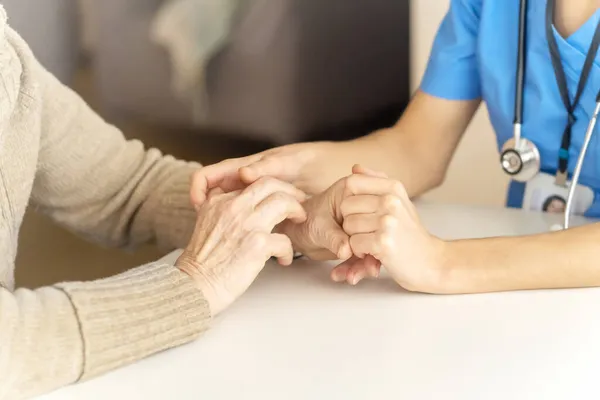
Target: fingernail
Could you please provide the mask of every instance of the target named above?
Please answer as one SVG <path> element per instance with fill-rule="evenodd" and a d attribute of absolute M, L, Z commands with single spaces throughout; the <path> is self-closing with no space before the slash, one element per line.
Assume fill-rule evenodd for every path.
<path fill-rule="evenodd" d="M 342 274 L 335 272 L 332 275 L 332 280 L 337 283 L 342 282 L 345 278 Z"/>

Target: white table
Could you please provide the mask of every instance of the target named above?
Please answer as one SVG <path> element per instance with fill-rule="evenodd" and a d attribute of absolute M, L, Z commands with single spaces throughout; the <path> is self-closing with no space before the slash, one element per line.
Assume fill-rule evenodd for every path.
<path fill-rule="evenodd" d="M 56 392 L 45 399 L 229 399 L 294 400 L 298 399 L 509 400 L 600 399 L 600 289 L 520 292 L 482 295 L 440 296 L 406 293 L 389 281 L 371 281 L 352 287 L 330 283 L 328 279 L 329 266 L 302 262 L 293 268 L 268 266 L 256 283 L 235 305 L 214 321 L 213 328 L 195 343 L 161 354 L 92 381 Z M 420 205 L 423 222 L 435 233 L 446 238 L 524 234 L 544 231 L 561 218 L 518 211 L 454 206 Z"/>

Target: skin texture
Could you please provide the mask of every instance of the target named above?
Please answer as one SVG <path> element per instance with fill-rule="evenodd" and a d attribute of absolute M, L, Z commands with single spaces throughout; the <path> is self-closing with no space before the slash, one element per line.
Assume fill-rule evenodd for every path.
<path fill-rule="evenodd" d="M 271 257 L 277 257 L 281 265 L 289 265 L 293 258 L 293 249 L 289 238 L 282 234 L 272 232 L 276 225 L 287 219 L 297 223 L 305 221 L 306 214 L 301 204 L 306 195 L 288 183 L 284 183 L 273 178 L 263 178 L 243 190 L 226 193 L 217 188 L 211 191 L 204 202 L 197 207 L 198 214 L 197 223 L 190 242 L 176 263 L 177 267 L 191 276 L 210 304 L 212 315 L 217 315 L 245 292 Z"/>
<path fill-rule="evenodd" d="M 284 234 L 291 239 L 295 250 L 312 259 L 321 261 L 338 259 L 345 260 L 352 256 L 349 237 L 342 227 L 343 218 L 340 210 L 340 206 L 344 192 L 344 181 L 340 180 L 325 191 L 312 197 L 302 204 L 308 216 L 305 222 L 298 223 L 288 220 L 277 226 L 276 231 Z"/>

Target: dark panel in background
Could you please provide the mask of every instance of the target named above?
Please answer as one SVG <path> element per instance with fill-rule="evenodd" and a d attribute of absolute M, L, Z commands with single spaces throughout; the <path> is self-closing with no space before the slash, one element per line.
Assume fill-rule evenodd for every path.
<path fill-rule="evenodd" d="M 410 0 L 371 0 L 367 1 L 327 0 L 338 4 L 338 8 L 328 7 L 320 13 L 309 8 L 319 8 L 319 3 L 313 1 L 297 2 L 296 6 L 306 10 L 299 10 L 296 15 L 310 15 L 313 35 L 306 38 L 298 60 L 298 69 L 307 69 L 306 75 L 316 77 L 298 95 L 308 97 L 299 103 L 316 108 L 314 102 L 320 102 L 328 113 L 335 112 L 326 104 L 339 104 L 341 110 L 347 111 L 359 96 L 368 96 L 367 102 L 374 106 L 368 113 L 356 113 L 352 119 L 340 112 L 338 124 L 322 128 L 312 133 L 314 139 L 345 139 L 360 136 L 395 123 L 411 98 L 410 79 L 410 28 Z M 332 66 L 326 61 L 330 55 L 335 55 L 334 59 L 346 60 L 343 65 Z M 337 43 L 343 38 L 351 38 L 357 50 L 353 51 L 344 43 Z M 346 20 L 351 17 L 351 23 L 335 24 L 336 19 Z M 377 74 L 363 75 L 363 71 L 377 71 Z M 359 12 L 369 6 L 369 12 Z M 338 68 L 344 68 L 344 74 L 339 73 Z M 331 31 L 331 36 L 322 34 Z"/>

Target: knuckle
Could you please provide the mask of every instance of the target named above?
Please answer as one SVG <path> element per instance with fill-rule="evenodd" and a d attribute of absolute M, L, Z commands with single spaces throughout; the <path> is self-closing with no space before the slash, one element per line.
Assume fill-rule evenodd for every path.
<path fill-rule="evenodd" d="M 260 208 L 259 207 L 262 220 L 266 222 L 265 217 L 278 215 L 286 212 L 288 209 L 289 200 L 285 194 L 281 193 L 273 193 L 265 202 Z"/>
<path fill-rule="evenodd" d="M 352 175 L 345 178 L 345 187 L 346 191 L 350 193 L 354 193 L 356 191 L 358 183 L 358 178 L 356 175 Z"/>
<path fill-rule="evenodd" d="M 244 201 L 242 197 L 238 196 L 224 203 L 222 213 L 228 217 L 232 217 L 238 215 L 242 209 L 244 204 Z"/>
<path fill-rule="evenodd" d="M 274 192 L 270 197 L 270 202 L 275 205 L 281 205 L 286 204 L 290 202 L 290 196 L 282 192 Z"/>
<path fill-rule="evenodd" d="M 252 215 L 240 221 L 239 220 L 239 224 L 242 232 L 247 233 L 254 231 L 257 227 L 260 227 L 260 222 L 258 221 L 263 220 L 258 216 L 256 217 Z"/>
<path fill-rule="evenodd" d="M 394 229 L 397 225 L 398 221 L 397 220 L 394 216 L 387 214 L 380 217 L 380 226 L 386 230 L 390 230 Z"/>
<path fill-rule="evenodd" d="M 258 233 L 252 233 L 249 238 L 251 245 L 253 248 L 258 250 L 263 249 L 267 246 L 268 242 L 266 236 L 262 234 Z"/>
<path fill-rule="evenodd" d="M 387 253 L 393 250 L 395 243 L 394 236 L 389 232 L 385 231 L 378 233 L 378 236 L 379 250 L 384 253 Z"/>
<path fill-rule="evenodd" d="M 406 197 L 407 195 L 406 189 L 404 185 L 400 182 L 399 181 L 395 181 L 392 186 L 392 190 L 395 195 L 402 197 Z"/>
<path fill-rule="evenodd" d="M 388 194 L 388 195 L 383 196 L 382 200 L 383 206 L 388 212 L 394 213 L 401 209 L 402 205 L 402 202 L 400 198 L 395 195 Z"/>

